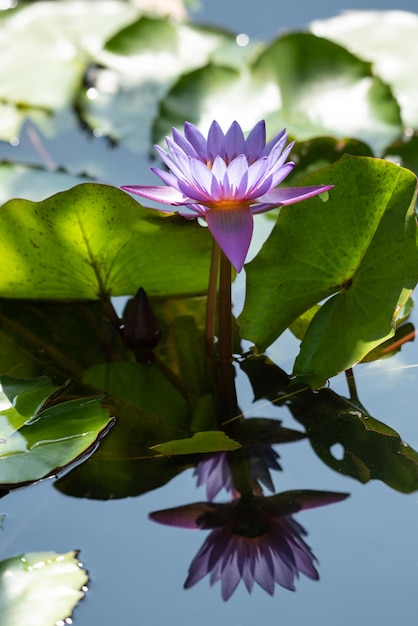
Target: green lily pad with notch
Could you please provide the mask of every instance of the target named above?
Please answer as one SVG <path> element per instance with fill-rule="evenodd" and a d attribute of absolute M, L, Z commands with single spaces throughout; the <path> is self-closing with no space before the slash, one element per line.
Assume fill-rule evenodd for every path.
<path fill-rule="evenodd" d="M 159 212 L 145 209 L 120 189 L 87 182 L 38 202 L 17 199 L 8 201 L 0 210 L 0 245 L 2 252 L 2 272 L 0 278 L 0 297 L 17 298 L 94 300 L 107 297 L 134 294 L 142 285 L 149 295 L 171 295 L 204 293 L 207 287 L 212 241 L 207 230 L 182 218 L 162 216 Z"/>
<path fill-rule="evenodd" d="M 47 377 L 42 377 L 32 381 L 13 379 L 3 375 L 0 380 L 6 395 L 12 403 L 11 407 L 0 412 L 0 485 L 2 489 L 12 488 L 31 483 L 54 474 L 77 459 L 88 454 L 106 433 L 112 422 L 106 409 L 101 406 L 101 398 L 94 397 L 63 401 L 63 398 L 56 404 L 61 392 L 65 390 L 52 385 Z"/>
<path fill-rule="evenodd" d="M 62 554 L 50 552 L 27 553 L 0 561 L 0 610 L 2 626 L 27 626 L 31 625 L 54 626 L 59 623 L 68 623 L 74 608 L 84 596 L 89 578 L 78 558 L 78 552 L 74 551 Z"/>
<path fill-rule="evenodd" d="M 239 318 L 244 338 L 252 340 L 260 351 L 265 349 L 290 325 L 313 306 L 327 299 L 313 318 L 306 331 L 294 368 L 294 374 L 299 381 L 307 382 L 313 387 L 321 387 L 328 378 L 354 365 L 378 345 L 394 335 L 395 327 L 394 320 L 410 296 L 418 280 L 417 228 L 415 218 L 416 178 L 412 172 L 380 159 L 347 156 L 303 180 L 306 185 L 334 184 L 325 203 L 318 197 L 282 209 L 271 235 L 255 260 L 246 266 L 247 280 L 247 295 L 243 312 Z"/>

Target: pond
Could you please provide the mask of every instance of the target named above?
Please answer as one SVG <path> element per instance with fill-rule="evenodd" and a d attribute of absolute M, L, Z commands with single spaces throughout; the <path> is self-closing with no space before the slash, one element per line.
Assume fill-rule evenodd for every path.
<path fill-rule="evenodd" d="M 418 26 L 415 3 L 370 2 L 361 8 L 383 13 L 356 15 L 357 23 L 328 21 L 344 9 L 359 9 L 354 2 L 228 3 L 213 0 L 189 9 L 192 25 L 141 14 L 136 2 L 32 2 L 1 11 L 2 44 L 0 149 L 2 272 L 0 283 L 0 372 L 3 389 L 15 408 L 2 414 L 1 440 L 12 452 L 0 451 L 1 525 L 0 560 L 33 553 L 74 551 L 89 576 L 71 583 L 60 569 L 39 581 L 16 582 L 21 603 L 14 601 L 5 571 L 1 568 L 0 605 L 2 626 L 96 625 L 229 624 L 239 626 L 285 624 L 410 624 L 418 608 L 418 454 L 416 316 L 409 298 L 418 279 L 414 209 L 418 82 L 409 65 Z M 294 145 L 295 170 L 288 172 L 292 188 L 307 174 L 316 194 L 292 207 L 255 216 L 254 233 L 242 273 L 229 243 L 223 247 L 221 266 L 229 252 L 238 271 L 232 283 L 234 360 L 214 358 L 207 337 L 206 292 L 214 231 L 189 220 L 161 217 L 118 189 L 121 185 L 155 185 L 153 144 L 188 120 L 207 131 L 209 119 L 218 119 L 224 130 L 236 118 L 247 132 L 265 117 L 269 140 L 286 124 Z M 81 588 L 82 594 L 52 619 L 44 609 Z M 195 558 L 207 538 L 212 536 L 212 557 L 199 573 Z M 292 314 L 292 304 L 319 273 L 321 285 Z M 228 574 L 211 586 L 209 572 L 229 556 Z M 287 31 L 306 29 L 313 20 L 320 45 L 298 33 L 287 38 Z M 336 317 L 323 315 L 335 293 L 344 302 Z M 220 304 L 216 348 L 222 353 L 225 321 Z M 88 245 L 88 262 L 73 224 L 76 215 Z M 150 295 L 152 314 L 141 291 L 127 309 L 128 300 L 142 286 Z M 401 310 L 394 339 L 390 323 L 396 304 Z M 288 286 L 290 296 L 270 287 L 277 281 Z M 378 45 L 380 31 L 388 43 L 385 52 Z M 344 280 L 331 287 L 339 266 Z M 389 302 L 389 327 L 381 329 Z M 335 185 L 319 197 L 318 186 Z M 33 557 L 38 566 L 49 557 Z M 213 27 L 193 30 L 193 23 Z"/>

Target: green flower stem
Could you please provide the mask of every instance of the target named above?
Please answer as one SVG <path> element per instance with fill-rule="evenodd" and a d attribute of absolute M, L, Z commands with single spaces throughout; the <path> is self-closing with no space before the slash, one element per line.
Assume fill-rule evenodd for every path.
<path fill-rule="evenodd" d="M 209 279 L 206 310 L 205 333 L 205 343 L 208 356 L 212 358 L 214 357 L 214 342 L 215 336 L 216 314 L 218 279 L 219 271 L 220 249 L 214 239 L 213 244 Z"/>
<path fill-rule="evenodd" d="M 232 361 L 232 309 L 231 286 L 231 263 L 222 251 L 221 253 L 220 262 L 219 304 L 218 307 L 218 356 L 221 361 Z"/>
<path fill-rule="evenodd" d="M 216 375 L 219 404 L 219 413 L 221 423 L 228 421 L 240 413 L 237 401 L 235 382 L 235 371 L 232 358 L 233 343 L 232 334 L 232 310 L 231 287 L 231 263 L 221 250 L 220 255 L 219 290 L 218 311 L 218 361 L 216 365 Z"/>

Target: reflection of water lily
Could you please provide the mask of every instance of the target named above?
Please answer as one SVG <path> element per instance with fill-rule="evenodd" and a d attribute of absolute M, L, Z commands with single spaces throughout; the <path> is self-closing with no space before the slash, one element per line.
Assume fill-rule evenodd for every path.
<path fill-rule="evenodd" d="M 208 500 L 212 501 L 223 487 L 228 493 L 233 491 L 232 473 L 228 461 L 228 454 L 224 452 L 220 452 L 206 455 L 204 459 L 197 464 L 194 474 L 197 476 L 197 486 L 206 485 L 206 492 Z M 250 476 L 253 481 L 256 489 L 259 482 L 272 492 L 274 492 L 274 486 L 270 474 L 270 469 L 280 470 L 281 468 L 277 460 L 279 457 L 278 453 L 269 445 L 255 445 L 248 449 L 248 463 Z"/>
<path fill-rule="evenodd" d="M 185 218 L 204 218 L 215 240 L 237 270 L 241 271 L 251 241 L 253 229 L 253 214 L 264 212 L 279 206 L 293 204 L 321 193 L 332 187 L 326 186 L 287 188 L 276 188 L 294 168 L 294 162 L 286 162 L 293 144 L 286 145 L 288 135 L 283 130 L 266 145 L 265 121 L 261 121 L 253 128 L 246 139 L 238 123 L 234 122 L 225 134 L 215 120 L 211 125 L 206 139 L 194 125 L 186 122 L 183 135 L 173 128 L 172 138 L 166 137 L 168 153 L 156 145 L 156 150 L 170 171 L 152 168 L 167 186 L 125 186 L 121 188 L 136 194 L 178 208 L 159 209 L 168 212 L 176 211 Z"/>
<path fill-rule="evenodd" d="M 272 497 L 254 497 L 250 499 L 238 499 L 226 504 L 208 503 L 198 503 L 151 513 L 150 518 L 160 523 L 187 528 L 212 529 L 190 566 L 189 573 L 184 586 L 188 588 L 200 581 L 206 575 L 210 575 L 210 584 L 221 581 L 223 599 L 228 601 L 242 579 L 250 594 L 255 582 L 273 596 L 275 583 L 289 590 L 295 590 L 294 580 L 302 573 L 312 579 L 318 579 L 315 556 L 302 538 L 307 532 L 292 518 L 292 512 L 333 503 L 345 499 L 348 494 L 307 491 L 296 491 L 283 493 Z"/>

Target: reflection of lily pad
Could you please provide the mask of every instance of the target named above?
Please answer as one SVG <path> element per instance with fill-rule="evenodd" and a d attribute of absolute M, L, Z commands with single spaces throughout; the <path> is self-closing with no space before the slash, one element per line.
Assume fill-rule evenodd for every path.
<path fill-rule="evenodd" d="M 82 398 L 56 404 L 57 388 L 52 386 L 45 377 L 32 381 L 13 380 L 3 375 L 1 382 L 14 406 L 0 412 L 0 483 L 3 488 L 9 488 L 36 481 L 52 474 L 88 452 L 105 430 L 110 423 L 109 414 L 101 407 L 99 398 Z"/>
<path fill-rule="evenodd" d="M 369 415 L 359 402 L 347 399 L 326 388 L 316 392 L 307 387 L 293 385 L 288 375 L 266 358 L 260 357 L 247 359 L 241 363 L 241 368 L 247 373 L 254 391 L 255 399 L 268 398 L 274 401 L 276 405 L 286 405 L 296 420 L 304 426 L 316 454 L 328 465 L 340 473 L 348 475 L 362 482 L 367 482 L 371 479 L 378 479 L 400 492 L 408 493 L 418 490 L 418 453 L 406 444 L 393 429 Z M 342 455 L 337 458 L 333 453 L 335 444 L 342 446 Z"/>
<path fill-rule="evenodd" d="M 54 484 L 59 490 L 77 497 L 87 497 L 97 499 L 120 498 L 140 494 L 163 485 L 186 466 L 184 460 L 157 458 L 156 453 L 149 448 L 163 441 L 168 441 L 186 436 L 191 416 L 189 403 L 174 386 L 155 365 L 120 361 L 96 366 L 87 371 L 83 379 L 84 383 L 106 393 L 106 403 L 118 420 L 115 427 L 92 458 L 85 463 L 75 468 Z"/>
<path fill-rule="evenodd" d="M 59 623 L 71 623 L 70 617 L 74 608 L 83 596 L 86 590 L 85 586 L 88 581 L 88 575 L 79 562 L 75 551 L 64 554 L 58 554 L 51 552 L 29 553 L 10 558 L 0 562 L 0 613 L 2 626 L 27 626 L 31 625 L 54 626 Z"/>

